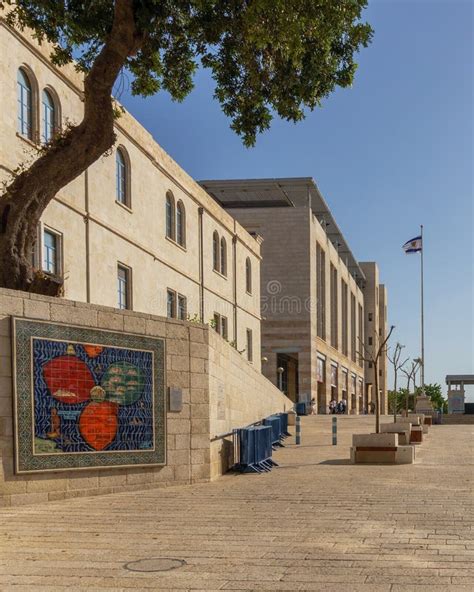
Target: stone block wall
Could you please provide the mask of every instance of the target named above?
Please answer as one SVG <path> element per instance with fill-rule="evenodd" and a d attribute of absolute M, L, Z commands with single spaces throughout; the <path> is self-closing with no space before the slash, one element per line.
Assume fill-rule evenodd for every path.
<path fill-rule="evenodd" d="M 260 420 L 274 413 L 288 411 L 293 408 L 293 402 L 266 378 L 234 348 L 230 347 L 228 343 L 213 331 L 209 331 L 209 407 L 210 417 L 206 424 L 210 429 L 211 442 L 210 451 L 210 478 L 214 479 L 225 473 L 234 462 L 232 436 L 215 438 L 229 432 L 234 428 L 243 427 Z"/>
<path fill-rule="evenodd" d="M 208 381 L 206 371 L 208 352 L 208 328 L 205 326 L 104 307 L 1 289 L 0 294 L 0 504 L 5 506 L 38 502 L 179 484 L 189 484 L 209 479 L 209 425 L 202 417 L 208 407 Z M 166 386 L 182 387 L 183 399 L 182 412 L 167 412 L 167 465 L 155 467 L 73 470 L 64 472 L 22 475 L 14 475 L 13 446 L 13 401 L 11 343 L 11 316 L 30 318 L 164 338 L 166 342 Z"/>
<path fill-rule="evenodd" d="M 228 462 L 219 462 L 223 441 L 211 444 L 211 437 L 217 433 L 248 424 L 275 412 L 290 408 L 291 402 L 239 353 L 207 326 L 139 313 L 9 290 L 0 289 L 0 506 L 27 504 L 85 496 L 146 489 L 170 485 L 189 484 L 206 481 L 221 474 L 230 466 Z M 71 470 L 56 472 L 14 475 L 14 431 L 11 320 L 12 316 L 163 338 L 166 344 L 166 363 L 165 386 L 182 388 L 183 404 L 181 412 L 167 412 L 167 465 L 152 467 Z"/>

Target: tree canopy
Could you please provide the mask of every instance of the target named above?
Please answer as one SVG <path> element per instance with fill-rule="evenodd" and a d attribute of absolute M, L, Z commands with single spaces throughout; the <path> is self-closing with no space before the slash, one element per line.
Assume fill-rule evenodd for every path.
<path fill-rule="evenodd" d="M 118 112 L 111 96 L 115 82 L 124 69 L 131 73 L 132 93 L 148 96 L 163 90 L 180 102 L 193 88 L 194 73 L 200 65 L 210 69 L 215 83 L 215 96 L 234 129 L 248 147 L 255 143 L 257 134 L 269 128 L 273 115 L 295 122 L 304 118 L 305 109 L 313 109 L 336 88 L 351 86 L 356 69 L 355 53 L 371 41 L 372 28 L 360 19 L 367 0 L 0 0 L 4 20 L 13 28 L 29 28 L 40 42 L 46 41 L 53 45 L 51 60 L 58 66 L 73 62 L 84 74 L 84 117 L 79 124 L 66 126 L 41 150 L 32 165 L 16 174 L 0 196 L 0 286 L 51 294 L 60 292 L 61 278 L 51 278 L 32 268 L 31 254 L 36 238 L 37 225 L 45 208 L 61 189 L 81 174 L 115 143 L 114 122 Z"/>
<path fill-rule="evenodd" d="M 123 62 L 132 75 L 132 93 L 148 96 L 166 89 L 174 100 L 183 100 L 193 88 L 193 75 L 200 64 L 211 69 L 215 84 L 215 96 L 232 122 L 232 127 L 243 139 L 246 145 L 253 145 L 258 132 L 268 129 L 274 113 L 290 122 L 303 119 L 305 107 L 313 109 L 338 86 L 345 87 L 352 85 L 356 68 L 355 53 L 370 42 L 373 33 L 370 25 L 360 20 L 367 0 L 175 0 L 131 0 L 137 44 Z M 112 0 L 3 0 L 0 4 L 14 4 L 6 20 L 14 27 L 30 27 L 40 41 L 45 39 L 54 45 L 53 61 L 59 65 L 75 61 L 85 72 L 89 71 L 111 33 L 116 2 Z"/>

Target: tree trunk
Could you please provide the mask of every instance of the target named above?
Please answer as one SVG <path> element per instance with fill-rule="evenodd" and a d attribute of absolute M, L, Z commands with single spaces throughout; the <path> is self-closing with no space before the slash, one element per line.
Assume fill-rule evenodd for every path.
<path fill-rule="evenodd" d="M 410 376 L 408 376 L 407 381 L 407 385 L 406 404 L 406 415 L 408 418 L 409 402 L 410 385 L 411 381 Z"/>
<path fill-rule="evenodd" d="M 393 403 L 394 423 L 396 423 L 397 419 L 397 406 L 398 401 L 397 396 L 397 371 L 395 368 L 394 375 L 394 392 Z"/>
<path fill-rule="evenodd" d="M 376 424 L 375 429 L 377 434 L 380 433 L 380 403 L 379 399 L 378 378 L 378 360 L 374 364 L 374 375 L 375 397 L 375 404 Z"/>
<path fill-rule="evenodd" d="M 81 174 L 115 143 L 113 102 L 111 94 L 114 83 L 127 58 L 139 49 L 141 38 L 136 30 L 133 11 L 133 0 L 116 0 L 113 25 L 104 45 L 84 81 L 84 116 L 81 123 L 66 130 L 64 134 L 60 134 L 38 159 L 26 170 L 15 177 L 0 197 L 0 287 L 45 293 L 51 293 L 51 281 L 34 273 L 32 257 L 40 217 L 57 192 Z"/>

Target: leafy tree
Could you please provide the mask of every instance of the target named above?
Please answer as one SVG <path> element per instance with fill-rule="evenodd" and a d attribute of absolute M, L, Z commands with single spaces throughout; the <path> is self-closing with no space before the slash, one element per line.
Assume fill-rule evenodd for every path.
<path fill-rule="evenodd" d="M 132 74 L 132 93 L 148 96 L 165 89 L 175 100 L 182 101 L 193 88 L 193 76 L 199 65 L 210 69 L 215 83 L 215 97 L 231 121 L 231 126 L 247 146 L 253 145 L 257 134 L 269 128 L 273 115 L 295 122 L 304 118 L 305 108 L 313 109 L 337 87 L 347 87 L 352 84 L 356 68 L 354 58 L 357 51 L 370 43 L 372 32 L 371 26 L 360 19 L 368 0 L 193 0 L 0 0 L 0 8 L 7 8 L 6 22 L 13 28 L 31 28 L 38 40 L 53 44 L 52 61 L 59 66 L 76 60 L 77 67 L 84 72 L 84 118 L 78 125 L 71 125 L 41 151 L 33 164 L 13 178 L 0 198 L 0 286 L 26 290 L 48 291 L 43 279 L 36 278 L 31 263 L 36 227 L 43 211 L 59 190 L 82 173 L 115 143 L 114 120 L 118 113 L 111 96 L 113 85 L 124 68 Z"/>
<path fill-rule="evenodd" d="M 429 397 L 434 406 L 435 410 L 442 410 L 444 414 L 448 412 L 448 406 L 447 399 L 444 398 L 442 392 L 442 387 L 437 383 L 430 384 L 425 384 L 425 395 Z M 417 387 L 415 393 L 417 397 L 422 394 L 422 387 Z"/>
<path fill-rule="evenodd" d="M 409 393 L 406 388 L 399 388 L 396 392 L 392 390 L 388 393 L 389 402 L 392 413 L 394 412 L 394 402 L 396 405 L 396 412 L 399 413 L 406 410 L 408 400 L 408 408 L 414 409 L 414 395 Z"/>

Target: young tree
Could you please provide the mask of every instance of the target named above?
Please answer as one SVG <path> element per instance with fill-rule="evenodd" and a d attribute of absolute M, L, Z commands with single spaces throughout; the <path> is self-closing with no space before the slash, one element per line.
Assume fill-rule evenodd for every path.
<path fill-rule="evenodd" d="M 372 348 L 366 347 L 363 341 L 359 338 L 361 350 L 358 354 L 363 361 L 372 364 L 374 372 L 375 405 L 376 423 L 376 433 L 380 433 L 380 405 L 379 382 L 379 359 L 387 354 L 387 350 L 386 346 L 395 327 L 392 325 L 385 339 L 379 344 L 378 332 L 374 331 L 373 344 L 374 344 Z"/>
<path fill-rule="evenodd" d="M 174 100 L 183 100 L 193 88 L 193 76 L 199 65 L 210 69 L 215 83 L 215 97 L 231 121 L 231 126 L 247 146 L 254 145 L 257 134 L 269 128 L 274 113 L 286 120 L 296 122 L 304 118 L 305 108 L 313 109 L 338 86 L 348 88 L 352 83 L 357 65 L 354 60 L 356 52 L 370 43 L 373 29 L 360 18 L 368 0 L 323 0 L 172 0 L 0 0 L 7 24 L 15 28 L 30 28 L 38 40 L 50 42 L 53 46 L 52 61 L 59 66 L 76 60 L 77 67 L 84 72 L 84 117 L 78 125 L 70 125 L 50 143 L 39 151 L 38 157 L 31 166 L 18 172 L 0 197 L 0 286 L 41 292 L 47 290 L 41 278 L 35 278 L 31 257 L 40 216 L 58 191 L 82 173 L 115 143 L 114 120 L 118 113 L 111 96 L 113 85 L 124 68 L 132 74 L 132 93 L 147 96 L 166 89 Z"/>
<path fill-rule="evenodd" d="M 407 379 L 406 398 L 406 402 L 405 407 L 406 413 L 408 416 L 409 406 L 410 385 L 415 375 L 418 370 L 422 359 L 418 358 L 413 359 L 409 368 L 404 368 L 406 367 L 400 368 L 405 375 Z M 414 400 L 414 406 L 415 404 L 415 398 Z"/>
<path fill-rule="evenodd" d="M 394 386 L 393 391 L 395 394 L 395 398 L 393 406 L 394 422 L 396 422 L 397 408 L 396 402 L 397 384 L 397 380 L 398 372 L 410 358 L 406 358 L 402 363 L 400 360 L 402 350 L 405 346 L 398 342 L 397 343 L 392 354 L 388 353 L 390 348 L 387 349 L 387 357 L 391 363 L 393 367 L 394 373 Z"/>

